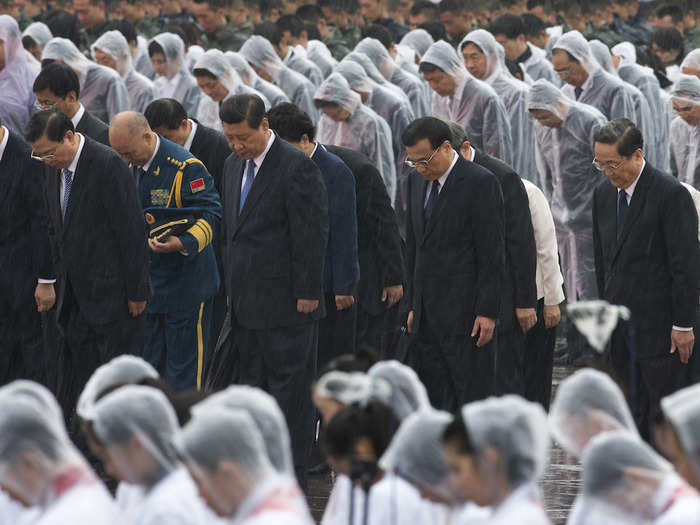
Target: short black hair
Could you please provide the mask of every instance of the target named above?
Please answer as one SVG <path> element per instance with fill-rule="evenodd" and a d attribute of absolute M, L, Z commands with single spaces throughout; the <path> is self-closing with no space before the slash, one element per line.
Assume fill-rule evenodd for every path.
<path fill-rule="evenodd" d="M 317 376 L 319 378 L 332 371 L 351 372 L 366 372 L 375 364 L 379 361 L 379 357 L 376 351 L 371 347 L 363 343 L 357 349 L 355 353 L 349 354 L 343 354 L 326 363 L 321 369 Z"/>
<path fill-rule="evenodd" d="M 454 447 L 460 454 L 469 455 L 473 455 L 475 451 L 473 444 L 460 410 L 454 415 L 454 419 L 448 424 L 443 433 L 442 440 L 443 444 L 448 444 Z"/>
<path fill-rule="evenodd" d="M 466 10 L 466 6 L 464 0 L 442 0 L 438 5 L 439 13 L 444 13 L 448 12 L 456 14 L 464 12 Z"/>
<path fill-rule="evenodd" d="M 37 93 L 48 89 L 51 93 L 60 98 L 65 98 L 70 92 L 74 92 L 77 101 L 80 94 L 80 84 L 77 75 L 73 69 L 64 64 L 52 63 L 43 68 L 39 73 L 34 82 L 33 87 L 33 92 Z"/>
<path fill-rule="evenodd" d="M 373 38 L 379 41 L 388 51 L 393 43 L 393 38 L 389 30 L 385 26 L 378 24 L 370 24 L 365 27 L 363 34 L 363 38 Z"/>
<path fill-rule="evenodd" d="M 321 41 L 322 39 L 319 31 L 317 25 L 310 23 L 304 23 L 304 30 L 307 34 L 307 40 L 317 40 Z"/>
<path fill-rule="evenodd" d="M 419 65 L 419 72 L 422 73 L 432 73 L 438 71 L 442 71 L 444 72 L 440 67 L 434 64 L 427 62 L 421 62 Z"/>
<path fill-rule="evenodd" d="M 55 108 L 38 112 L 32 116 L 26 128 L 25 135 L 26 142 L 34 142 L 44 135 L 52 142 L 61 142 L 68 131 L 74 132 L 74 127 L 71 120 L 63 113 Z"/>
<path fill-rule="evenodd" d="M 305 4 L 296 9 L 296 15 L 304 21 L 305 23 L 318 24 L 319 20 L 324 19 L 323 12 L 321 8 L 317 5 L 313 4 Z"/>
<path fill-rule="evenodd" d="M 504 34 L 508 39 L 512 40 L 516 39 L 520 34 L 524 35 L 526 31 L 523 19 L 519 16 L 509 13 L 507 13 L 500 16 L 493 21 L 490 26 L 490 31 L 493 35 Z"/>
<path fill-rule="evenodd" d="M 218 77 L 213 73 L 207 69 L 203 68 L 197 68 L 193 69 L 192 74 L 196 77 L 204 77 L 216 80 L 218 80 Z"/>
<path fill-rule="evenodd" d="M 410 11 L 410 15 L 417 16 L 422 14 L 432 19 L 436 19 L 438 15 L 438 6 L 429 0 L 417 0 L 412 6 Z"/>
<path fill-rule="evenodd" d="M 251 129 L 257 129 L 265 116 L 265 106 L 263 101 L 259 96 L 250 94 L 242 94 L 240 95 L 235 95 L 225 100 L 221 106 L 219 116 L 222 121 L 227 124 L 237 124 L 245 121 Z"/>
<path fill-rule="evenodd" d="M 673 27 L 656 27 L 652 34 L 651 43 L 655 43 L 657 46 L 666 51 L 679 50 L 683 53 L 684 47 L 683 38 L 677 28 Z"/>
<path fill-rule="evenodd" d="M 149 43 L 148 48 L 148 53 L 151 58 L 155 55 L 157 54 L 161 54 L 165 57 L 165 52 L 163 48 L 157 41 L 154 40 Z"/>
<path fill-rule="evenodd" d="M 414 146 L 420 141 L 424 139 L 428 139 L 432 148 L 436 149 L 442 145 L 445 141 L 451 141 L 452 135 L 449 126 L 443 120 L 433 117 L 423 117 L 413 121 L 404 131 L 401 138 L 404 146 L 410 147 Z"/>
<path fill-rule="evenodd" d="M 461 148 L 465 141 L 468 141 L 468 137 L 466 132 L 462 126 L 455 122 L 451 121 L 447 123 L 451 133 L 451 137 L 450 141 L 452 146 L 455 151 L 459 152 Z"/>
<path fill-rule="evenodd" d="M 22 44 L 25 50 L 30 50 L 38 45 L 36 41 L 30 36 L 26 35 L 22 37 Z"/>
<path fill-rule="evenodd" d="M 548 7 L 547 2 L 547 0 L 527 0 L 526 8 L 529 10 L 535 9 L 537 7 L 541 7 L 539 6 L 546 8 Z"/>
<path fill-rule="evenodd" d="M 580 63 L 580 60 L 579 60 L 575 57 L 568 51 L 564 49 L 555 47 L 552 51 L 552 55 L 564 53 L 567 57 L 570 62 Z"/>
<path fill-rule="evenodd" d="M 541 32 L 545 30 L 546 26 L 545 22 L 537 16 L 529 13 L 524 13 L 521 17 L 524 26 L 525 36 L 538 36 Z"/>
<path fill-rule="evenodd" d="M 313 141 L 315 137 L 315 128 L 313 123 L 307 114 L 294 104 L 290 103 L 281 103 L 268 111 L 267 114 L 269 125 L 282 139 L 296 143 L 300 142 L 303 135 L 307 135 L 309 140 Z"/>
<path fill-rule="evenodd" d="M 296 38 L 300 37 L 301 33 L 304 29 L 304 23 L 302 19 L 295 14 L 287 14 L 281 16 L 278 20 L 276 24 L 281 36 L 285 31 L 289 31 L 292 36 Z"/>
<path fill-rule="evenodd" d="M 423 29 L 429 33 L 435 42 L 447 39 L 446 29 L 442 23 L 436 20 L 437 21 L 429 21 L 423 23 L 418 26 L 419 29 Z"/>
<path fill-rule="evenodd" d="M 610 121 L 599 128 L 594 135 L 594 142 L 611 145 L 616 143 L 618 154 L 625 157 L 630 157 L 635 151 L 643 149 L 643 138 L 641 132 L 633 122 L 625 118 L 619 118 Z"/>
<path fill-rule="evenodd" d="M 260 0 L 260 12 L 264 15 L 268 13 L 274 9 L 282 9 L 283 5 L 281 0 Z"/>
<path fill-rule="evenodd" d="M 352 458 L 355 454 L 355 446 L 361 438 L 366 438 L 371 442 L 377 459 L 381 457 L 388 447 L 400 423 L 389 407 L 377 401 L 371 401 L 364 406 L 352 405 L 341 410 L 328 422 L 325 431 L 325 447 L 329 455 L 335 457 Z"/>
<path fill-rule="evenodd" d="M 223 9 L 227 7 L 227 0 L 194 0 L 194 3 L 199 4 L 209 4 L 210 8 L 214 10 Z"/>
<path fill-rule="evenodd" d="M 683 22 L 684 18 L 684 13 L 682 8 L 678 5 L 666 4 L 661 6 L 656 10 L 656 14 L 657 18 L 663 18 L 667 16 L 671 16 L 673 24 L 678 24 Z"/>
<path fill-rule="evenodd" d="M 109 22 L 109 23 L 104 31 L 112 30 L 116 30 L 120 32 L 125 38 L 129 42 L 137 42 L 137 32 L 133 24 L 127 20 L 123 19 L 124 20 L 116 20 Z"/>
<path fill-rule="evenodd" d="M 261 36 L 265 38 L 272 44 L 275 46 L 278 46 L 281 40 L 282 32 L 277 24 L 268 21 L 264 21 L 254 27 L 253 34 Z"/>
<path fill-rule="evenodd" d="M 144 111 L 144 115 L 148 121 L 150 128 L 154 129 L 165 126 L 169 129 L 178 129 L 183 120 L 188 118 L 187 114 L 181 103 L 174 99 L 170 98 L 161 98 L 150 103 Z"/>

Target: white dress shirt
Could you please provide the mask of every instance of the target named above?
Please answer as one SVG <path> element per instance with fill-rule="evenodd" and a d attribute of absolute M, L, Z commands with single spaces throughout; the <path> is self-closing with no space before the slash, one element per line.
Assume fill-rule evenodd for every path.
<path fill-rule="evenodd" d="M 438 196 L 442 190 L 449 175 L 457 162 L 459 156 L 453 149 L 453 158 L 451 163 L 449 167 L 443 175 L 439 178 L 437 180 L 439 184 L 438 191 Z M 430 181 L 427 185 L 425 198 L 424 205 L 427 204 L 431 189 L 434 181 Z"/>
<path fill-rule="evenodd" d="M 264 160 L 274 141 L 275 137 L 274 131 L 270 130 L 270 137 L 268 140 L 265 150 L 259 156 L 252 160 L 254 164 L 254 176 L 256 176 Z M 252 161 L 247 161 L 246 166 L 244 170 L 244 175 L 242 179 L 241 186 L 241 192 L 245 185 L 248 175 L 248 167 L 247 163 Z"/>
<path fill-rule="evenodd" d="M 546 198 L 542 191 L 534 184 L 522 178 L 526 190 L 533 228 L 537 255 L 536 276 L 537 300 L 543 299 L 546 306 L 559 305 L 565 298 L 562 286 L 564 281 L 559 264 L 556 232 L 552 214 Z"/>
<path fill-rule="evenodd" d="M 192 127 L 189 135 L 183 146 L 186 150 L 190 151 L 197 129 L 198 125 L 197 122 L 193 121 L 192 119 L 188 119 Z"/>
<path fill-rule="evenodd" d="M 79 139 L 79 146 L 77 151 L 71 163 L 67 169 L 72 173 L 72 180 L 75 180 L 77 166 L 85 143 L 85 140 L 82 134 L 76 132 L 76 135 Z M 63 170 L 61 170 L 60 175 L 60 202 L 62 203 L 64 198 L 65 192 L 65 181 L 63 175 Z"/>
<path fill-rule="evenodd" d="M 157 141 L 156 139 L 156 144 L 152 155 L 148 162 L 144 164 L 141 168 L 146 173 L 149 169 L 159 149 L 160 143 L 160 139 L 158 134 L 157 133 L 155 134 Z"/>
<path fill-rule="evenodd" d="M 79 107 L 77 111 L 73 117 L 72 116 L 71 120 L 72 123 L 75 129 L 78 125 L 84 115 L 85 111 L 85 110 L 84 106 L 80 103 L 79 102 Z"/>
<path fill-rule="evenodd" d="M 6 149 L 9 137 L 9 133 L 8 129 L 4 126 L 0 125 L 0 129 L 1 128 L 3 132 L 3 137 L 1 142 L 0 140 L 0 161 L 2 161 L 5 149 Z"/>

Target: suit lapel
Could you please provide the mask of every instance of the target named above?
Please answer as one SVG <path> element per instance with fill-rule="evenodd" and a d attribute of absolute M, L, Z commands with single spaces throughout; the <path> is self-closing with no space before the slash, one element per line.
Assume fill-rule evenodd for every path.
<path fill-rule="evenodd" d="M 620 250 L 644 207 L 648 192 L 649 178 L 646 165 L 639 178 L 632 197 L 627 215 L 624 222 L 622 231 L 617 243 L 615 253 L 613 260 L 619 255 Z M 616 207 L 615 220 L 614 224 L 616 224 L 617 216 L 617 205 Z"/>
<path fill-rule="evenodd" d="M 441 188 L 433 210 L 432 214 L 425 227 L 424 240 L 431 234 L 439 220 L 439 217 L 444 209 L 446 200 L 449 198 L 449 188 L 454 184 L 454 180 L 456 177 L 456 173 L 464 161 L 457 152 L 458 157 L 457 162 L 451 171 L 445 182 L 444 187 Z"/>
<path fill-rule="evenodd" d="M 72 180 L 71 189 L 66 208 L 65 216 L 63 220 L 63 230 L 66 231 L 69 223 L 73 215 L 73 210 L 77 208 L 84 188 L 89 181 L 85 179 L 88 165 L 89 165 L 89 157 L 87 138 L 84 137 L 85 142 Z M 63 175 L 61 169 L 58 173 L 59 179 L 59 189 L 61 182 Z M 60 198 L 60 189 L 59 191 L 59 214 L 61 205 Z M 82 172 L 79 177 L 78 172 Z"/>
<path fill-rule="evenodd" d="M 413 221 L 416 241 L 419 245 L 423 242 L 425 228 L 424 221 L 424 208 L 427 185 L 427 181 L 414 170 L 413 169 L 409 176 L 413 177 L 412 184 L 412 199 L 415 204 L 412 210 L 412 216 L 411 220 Z"/>
<path fill-rule="evenodd" d="M 234 175 L 229 179 L 232 186 L 226 193 L 232 195 L 231 201 L 233 204 L 233 213 L 229 214 L 231 222 L 231 227 L 230 231 L 234 234 L 237 230 L 239 221 L 239 208 L 241 187 L 246 164 L 244 160 L 239 158 L 238 163 L 238 169 L 234 171 Z M 227 180 L 226 176 L 224 179 Z"/>

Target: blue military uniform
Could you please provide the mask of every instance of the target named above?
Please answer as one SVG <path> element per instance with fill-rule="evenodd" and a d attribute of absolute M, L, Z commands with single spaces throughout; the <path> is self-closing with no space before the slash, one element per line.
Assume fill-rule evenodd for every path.
<path fill-rule="evenodd" d="M 147 170 L 139 169 L 139 193 L 147 227 L 152 236 L 167 229 L 170 223 L 181 228 L 174 230 L 184 247 L 184 252 L 151 254 L 150 276 L 153 287 L 153 296 L 147 307 L 147 334 L 143 357 L 153 364 L 167 383 L 176 390 L 201 387 L 206 350 L 210 333 L 210 318 L 211 300 L 217 292 L 220 283 L 212 243 L 221 215 L 221 203 L 213 179 L 202 162 L 181 146 L 160 137 L 157 151 Z"/>

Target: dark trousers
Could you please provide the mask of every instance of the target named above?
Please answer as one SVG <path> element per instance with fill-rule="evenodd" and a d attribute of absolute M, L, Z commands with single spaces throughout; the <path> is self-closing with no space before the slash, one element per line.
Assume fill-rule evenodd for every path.
<path fill-rule="evenodd" d="M 453 412 L 460 408 L 463 404 L 490 396 L 494 393 L 495 353 L 495 344 L 493 340 L 483 348 L 477 348 L 469 335 L 449 336 L 441 336 L 435 333 L 424 314 L 417 332 L 410 347 L 409 354 L 410 362 L 427 389 L 432 406 L 437 409 Z"/>
<path fill-rule="evenodd" d="M 141 355 L 145 331 L 145 314 L 132 319 L 127 313 L 124 319 L 101 325 L 93 325 L 86 320 L 73 294 L 70 282 L 67 282 L 63 303 L 59 318 L 59 325 L 64 335 L 62 358 L 57 385 L 60 400 L 66 417 L 74 412 L 78 396 L 93 373 L 99 366 L 122 354 Z M 126 303 L 123 308 L 127 310 Z"/>
<path fill-rule="evenodd" d="M 42 327 L 42 314 L 38 314 L 36 304 L 29 303 L 18 309 L 2 302 L 4 298 L 0 298 L 0 386 L 16 379 L 27 379 L 46 384 L 47 380 L 47 358 Z"/>
<path fill-rule="evenodd" d="M 375 350 L 381 359 L 385 360 L 390 359 L 405 360 L 405 355 L 399 349 L 401 345 L 402 334 L 400 320 L 400 307 L 397 303 L 392 308 L 385 310 L 378 315 L 371 314 L 359 306 L 357 316 L 357 347 L 365 345 Z"/>
<path fill-rule="evenodd" d="M 670 354 L 670 329 L 664 333 L 637 331 L 630 323 L 620 322 L 611 337 L 609 359 L 616 378 L 622 385 L 640 434 L 647 441 L 651 441 L 653 434 L 653 426 L 660 412 L 660 399 L 686 386 L 690 369 L 693 365 L 694 355 L 689 364 L 681 364 L 678 353 Z M 656 355 L 640 357 L 635 354 L 636 341 L 642 340 L 653 341 L 653 347 L 660 349 Z"/>
<path fill-rule="evenodd" d="M 524 354 L 525 358 L 523 364 L 524 388 L 524 397 L 530 401 L 538 402 L 548 411 L 551 399 L 552 385 L 553 359 L 556 337 L 556 327 L 546 330 L 543 313 L 544 307 L 544 299 L 540 299 L 537 304 L 537 324 L 526 333 L 524 340 Z"/>
<path fill-rule="evenodd" d="M 343 354 L 353 354 L 355 349 L 355 339 L 357 315 L 357 303 L 349 308 L 342 311 L 337 310 L 334 294 L 325 294 L 326 308 L 326 317 L 319 321 L 318 354 L 318 367 L 319 371 L 326 363 Z"/>
<path fill-rule="evenodd" d="M 301 488 L 306 489 L 306 473 L 309 454 L 314 435 L 315 413 L 311 396 L 311 387 L 316 375 L 316 369 L 318 338 L 318 320 L 300 325 L 259 330 L 247 329 L 232 319 L 234 332 L 239 355 L 239 364 L 234 382 L 262 388 L 274 397 L 285 415 L 290 434 L 295 471 Z"/>
<path fill-rule="evenodd" d="M 495 390 L 498 395 L 512 394 L 523 395 L 525 390 L 524 377 L 524 368 L 525 364 L 524 349 L 524 336 L 516 320 L 510 329 L 502 331 L 497 330 L 495 337 Z"/>
<path fill-rule="evenodd" d="M 147 335 L 143 354 L 145 359 L 155 367 L 161 376 L 174 390 L 179 391 L 195 388 L 200 389 L 203 383 L 204 367 L 209 343 L 211 320 L 212 300 L 210 299 L 187 311 L 146 315 Z"/>

